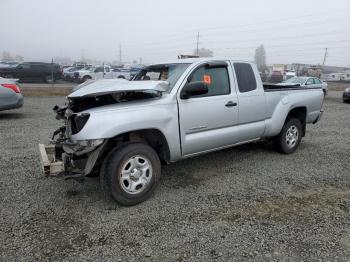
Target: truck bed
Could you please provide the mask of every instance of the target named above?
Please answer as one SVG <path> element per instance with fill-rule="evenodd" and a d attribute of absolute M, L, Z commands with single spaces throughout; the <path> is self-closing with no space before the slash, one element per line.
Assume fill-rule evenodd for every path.
<path fill-rule="evenodd" d="M 298 85 L 293 85 L 283 86 L 274 84 L 264 83 L 263 86 L 265 92 L 281 91 L 290 90 L 290 91 L 297 90 L 301 90 L 318 89 L 323 89 L 320 87 L 302 87 Z"/>

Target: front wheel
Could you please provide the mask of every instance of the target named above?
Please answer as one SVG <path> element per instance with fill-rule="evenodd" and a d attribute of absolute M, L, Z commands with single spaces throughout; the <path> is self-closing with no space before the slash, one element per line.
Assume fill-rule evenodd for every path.
<path fill-rule="evenodd" d="M 292 119 L 287 120 L 282 129 L 280 133 L 275 139 L 275 143 L 277 147 L 278 150 L 283 153 L 288 154 L 292 153 L 296 150 L 300 143 L 302 138 L 302 125 L 299 119 L 294 118 L 290 118 Z"/>
<path fill-rule="evenodd" d="M 151 196 L 158 184 L 161 172 L 161 164 L 158 156 L 154 149 L 146 144 L 140 143 L 128 143 L 112 150 L 105 161 L 103 174 L 107 187 L 107 189 L 112 196 L 119 204 L 128 206 L 135 205 L 146 200 Z"/>

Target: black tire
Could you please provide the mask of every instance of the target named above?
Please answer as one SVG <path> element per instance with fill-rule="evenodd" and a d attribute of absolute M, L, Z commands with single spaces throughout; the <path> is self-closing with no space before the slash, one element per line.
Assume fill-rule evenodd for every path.
<path fill-rule="evenodd" d="M 120 75 L 116 78 L 121 79 L 126 79 L 125 76 L 121 75 Z"/>
<path fill-rule="evenodd" d="M 302 124 L 299 119 L 293 118 L 291 118 L 286 121 L 280 133 L 276 138 L 275 136 L 275 144 L 278 151 L 285 154 L 290 154 L 294 152 L 298 147 L 301 141 L 303 135 L 303 131 Z M 287 132 L 291 133 L 289 132 L 293 131 L 293 135 L 294 141 L 296 142 L 291 142 L 287 137 Z M 297 139 L 294 135 L 295 130 L 297 133 Z"/>
<path fill-rule="evenodd" d="M 84 76 L 82 80 L 84 82 L 85 82 L 91 79 L 91 77 L 89 76 Z"/>
<path fill-rule="evenodd" d="M 102 167 L 101 179 L 103 188 L 106 189 L 116 202 L 122 205 L 129 206 L 138 204 L 144 201 L 150 197 L 158 185 L 161 173 L 161 164 L 158 156 L 154 149 L 146 144 L 140 143 L 126 143 L 112 150 L 108 155 Z M 125 169 L 129 164 L 130 159 L 133 159 L 139 155 L 147 160 L 151 167 L 148 177 L 151 173 L 151 177 L 147 185 L 141 188 L 139 193 L 131 193 L 127 192 L 125 181 L 129 181 L 127 180 L 122 181 L 121 174 L 122 169 Z"/>

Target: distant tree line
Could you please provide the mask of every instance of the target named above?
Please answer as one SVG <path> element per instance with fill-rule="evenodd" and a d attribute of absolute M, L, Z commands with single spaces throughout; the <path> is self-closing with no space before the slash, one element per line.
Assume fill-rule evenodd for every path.
<path fill-rule="evenodd" d="M 6 62 L 16 61 L 17 62 L 23 62 L 24 60 L 23 56 L 17 54 L 13 56 L 12 56 L 10 52 L 6 51 L 3 51 L 2 53 L 2 57 L 1 61 Z"/>

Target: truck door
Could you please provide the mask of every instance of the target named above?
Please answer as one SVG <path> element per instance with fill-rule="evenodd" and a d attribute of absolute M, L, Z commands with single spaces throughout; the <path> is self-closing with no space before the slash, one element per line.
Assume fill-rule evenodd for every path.
<path fill-rule="evenodd" d="M 101 79 L 104 77 L 104 69 L 102 66 L 100 67 L 95 68 L 94 73 L 94 77 L 92 78 L 96 79 L 94 80 Z"/>
<path fill-rule="evenodd" d="M 110 68 L 111 67 L 104 67 L 104 74 L 103 78 L 110 79 L 114 78 L 113 77 L 113 73 Z"/>
<path fill-rule="evenodd" d="M 203 152 L 227 146 L 236 143 L 235 132 L 235 126 L 238 122 L 238 117 L 237 96 L 234 84 L 232 70 L 229 69 L 230 65 L 223 61 L 215 64 L 205 64 L 201 65 L 192 71 L 185 84 L 179 89 L 178 96 L 180 130 L 182 150 L 182 155 L 185 156 Z M 208 93 L 196 96 L 192 96 L 185 99 L 180 96 L 181 90 L 187 83 L 191 83 L 197 81 L 205 82 L 208 87 Z"/>
<path fill-rule="evenodd" d="M 233 65 L 234 70 L 238 88 L 238 98 L 239 108 L 238 123 L 240 127 L 241 131 L 239 135 L 239 141 L 247 141 L 259 138 L 263 135 L 265 129 L 266 103 L 265 94 L 262 83 L 260 79 L 258 70 L 255 67 L 253 68 L 250 63 L 236 62 Z"/>

